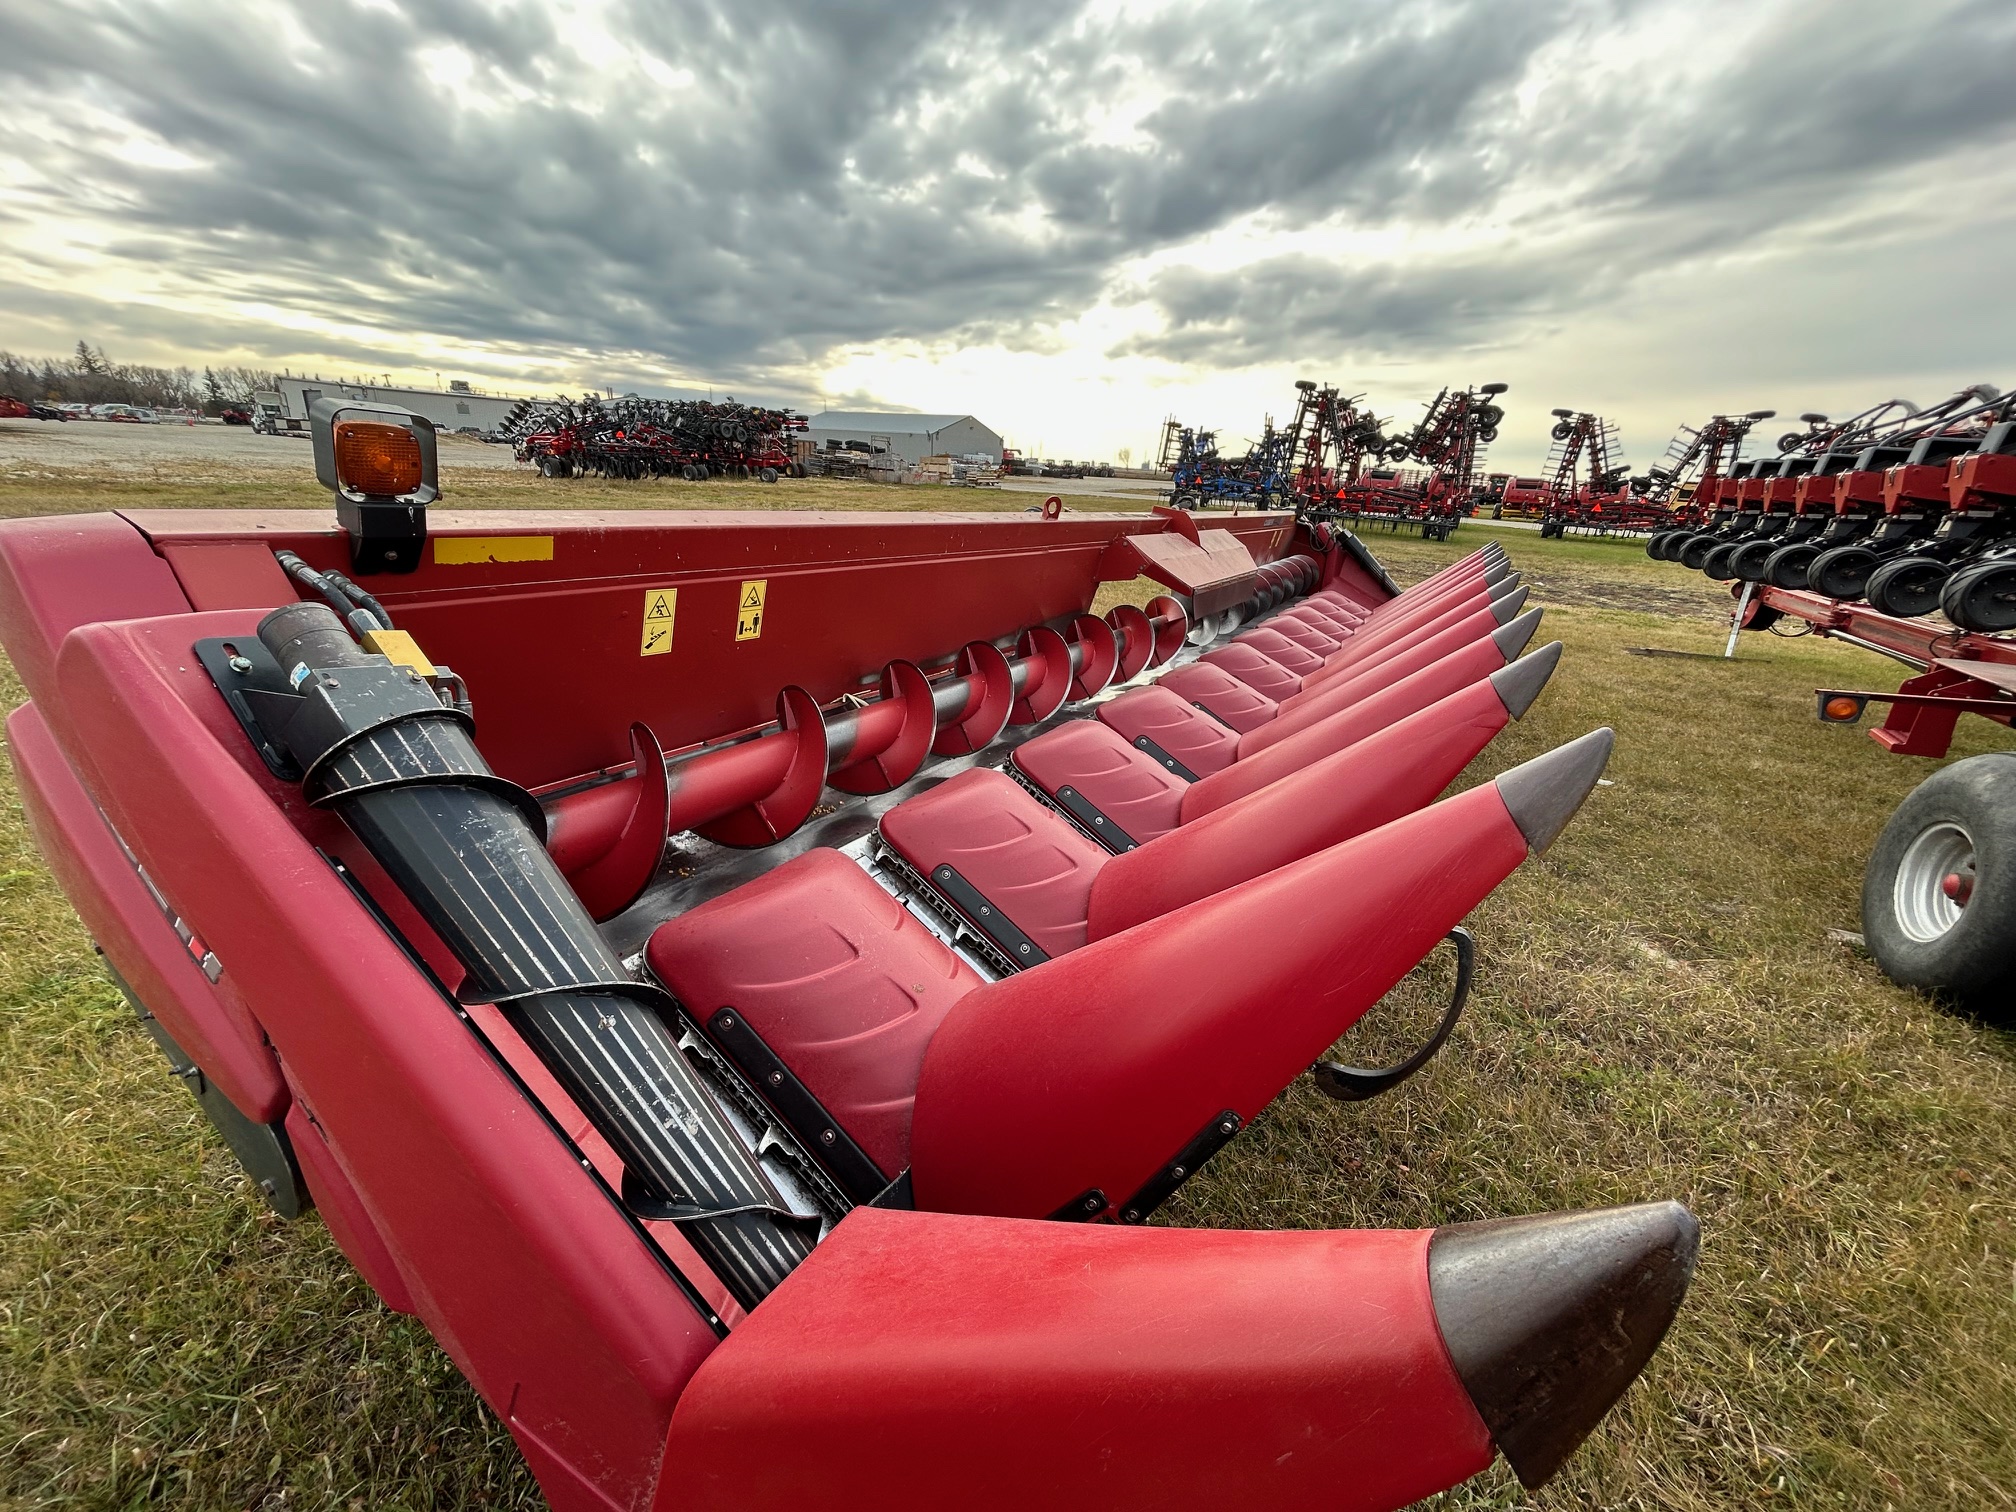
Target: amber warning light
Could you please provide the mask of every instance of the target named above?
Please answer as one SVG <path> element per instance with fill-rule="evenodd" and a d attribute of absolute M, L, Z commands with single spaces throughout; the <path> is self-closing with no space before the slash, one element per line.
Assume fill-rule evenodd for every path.
<path fill-rule="evenodd" d="M 423 458 L 417 437 L 406 427 L 376 422 L 346 420 L 335 423 L 333 440 L 337 475 L 346 489 L 358 494 L 388 499 L 416 493 L 423 479 Z"/>

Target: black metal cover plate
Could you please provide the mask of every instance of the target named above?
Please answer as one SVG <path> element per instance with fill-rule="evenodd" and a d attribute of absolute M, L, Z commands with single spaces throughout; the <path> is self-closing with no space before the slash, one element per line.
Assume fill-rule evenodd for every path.
<path fill-rule="evenodd" d="M 1020 969 L 1047 961 L 1050 957 L 993 903 L 950 865 L 938 865 L 930 872 L 930 884 L 1000 951 L 1010 964 Z"/>
<path fill-rule="evenodd" d="M 1111 853 L 1118 854 L 1137 848 L 1138 843 L 1072 786 L 1064 785 L 1054 795 L 1055 802 L 1069 814 L 1088 835 Z"/>
<path fill-rule="evenodd" d="M 299 783 L 305 774 L 278 741 L 277 732 L 300 699 L 287 682 L 286 674 L 255 634 L 243 637 L 202 639 L 194 643 L 194 652 L 270 772 L 284 782 Z M 234 659 L 247 665 L 244 670 L 233 669 Z M 267 723 L 262 725 L 260 713 L 265 712 Z"/>
<path fill-rule="evenodd" d="M 858 1204 L 873 1203 L 892 1183 L 736 1009 L 724 1006 L 706 1022 L 707 1035 L 796 1135 L 803 1147 L 831 1172 L 851 1200 Z"/>
<path fill-rule="evenodd" d="M 1186 781 L 1193 782 L 1197 780 L 1196 774 L 1183 765 L 1146 735 L 1136 737 L 1134 742 L 1135 746 L 1148 754 L 1166 768 Z"/>
<path fill-rule="evenodd" d="M 1172 1160 L 1138 1190 L 1121 1208 L 1118 1219 L 1125 1224 L 1141 1224 L 1227 1143 L 1234 1137 L 1244 1123 L 1235 1110 L 1226 1109 L 1213 1117 L 1176 1155 Z"/>

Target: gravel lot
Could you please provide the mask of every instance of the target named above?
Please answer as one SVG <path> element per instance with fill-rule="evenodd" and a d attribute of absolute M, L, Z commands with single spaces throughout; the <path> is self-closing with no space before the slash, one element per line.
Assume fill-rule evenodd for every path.
<path fill-rule="evenodd" d="M 149 425 L 86 421 L 64 423 L 14 420 L 0 422 L 0 468 L 16 473 L 39 462 L 58 469 L 100 467 L 112 472 L 151 472 L 165 463 L 194 463 L 252 470 L 297 469 L 307 465 L 308 449 L 305 438 L 258 435 L 248 427 L 207 424 L 167 424 Z M 464 437 L 440 437 L 442 457 L 461 467 L 516 468 L 510 447 L 479 443 Z"/>

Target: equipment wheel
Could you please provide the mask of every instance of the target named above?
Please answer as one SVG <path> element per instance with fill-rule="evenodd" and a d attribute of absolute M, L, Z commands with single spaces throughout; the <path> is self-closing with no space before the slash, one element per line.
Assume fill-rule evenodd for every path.
<path fill-rule="evenodd" d="M 1552 439 L 1556 441 L 1566 440 L 1572 433 L 1573 427 L 1572 422 L 1562 421 L 1553 426 L 1550 433 Z"/>
<path fill-rule="evenodd" d="M 1699 533 L 1689 537 L 1675 556 L 1687 569 L 1699 571 L 1703 568 L 1710 553 L 1723 543 L 1714 535 L 1709 533 Z"/>
<path fill-rule="evenodd" d="M 1782 547 L 1772 553 L 1766 563 L 1764 581 L 1774 586 L 1790 589 L 1806 589 L 1808 569 L 1822 548 L 1810 543 L 1801 543 Z"/>
<path fill-rule="evenodd" d="M 1822 596 L 1845 602 L 1859 599 L 1863 596 L 1870 576 L 1883 559 L 1874 551 L 1858 544 L 1828 548 L 1814 558 L 1808 570 L 1806 587 Z"/>
<path fill-rule="evenodd" d="M 547 478 L 557 478 L 564 475 L 564 465 L 557 458 L 547 457 L 541 459 L 539 466 L 540 475 Z"/>
<path fill-rule="evenodd" d="M 1985 1018 L 2007 1021 L 2016 1007 L 2016 753 L 1993 753 L 1958 761 L 1931 776 L 1904 800 L 1883 830 L 1865 871 L 1862 904 L 1864 938 L 1880 967 L 1897 984 L 1922 990 Z"/>
<path fill-rule="evenodd" d="M 1737 580 L 1760 583 L 1766 581 L 1766 566 L 1779 547 L 1770 541 L 1752 541 L 1736 546 L 1728 561 L 1733 577 Z"/>
<path fill-rule="evenodd" d="M 1497 426 L 1487 424 L 1478 429 L 1477 438 L 1480 443 L 1488 445 L 1496 441 L 1499 433 Z"/>
<path fill-rule="evenodd" d="M 1668 560 L 1668 547 L 1682 532 L 1669 528 L 1656 531 L 1648 538 L 1646 545 L 1647 556 L 1655 560 Z"/>
<path fill-rule="evenodd" d="M 1708 578 L 1717 581 L 1730 581 L 1736 577 L 1733 560 L 1737 551 L 1741 549 L 1736 543 L 1721 543 L 1705 554 L 1701 569 Z"/>
<path fill-rule="evenodd" d="M 1918 556 L 1892 559 L 1881 564 L 1870 575 L 1864 591 L 1868 602 L 1881 613 L 1903 618 L 1913 618 L 1934 613 L 1940 606 L 1940 592 L 1954 572 L 1949 564 L 1932 558 Z"/>
<path fill-rule="evenodd" d="M 1963 629 L 1980 632 L 1992 632 L 2016 629 L 2016 560 L 2002 559 L 1976 563 L 1955 572 L 1945 584 L 1940 596 L 1940 607 L 1951 621 Z"/>
<path fill-rule="evenodd" d="M 779 475 L 775 468 L 766 465 L 761 468 L 759 475 L 760 481 L 767 484 L 773 484 L 778 481 Z"/>

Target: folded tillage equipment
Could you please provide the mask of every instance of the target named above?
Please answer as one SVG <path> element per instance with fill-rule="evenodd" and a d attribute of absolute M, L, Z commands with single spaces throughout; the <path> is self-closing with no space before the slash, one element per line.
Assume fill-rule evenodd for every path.
<path fill-rule="evenodd" d="M 1546 684 L 1560 646 L 1525 652 L 1539 619 L 1495 546 L 1400 594 L 1356 542 L 1260 512 L 1205 530 L 1189 515 L 458 514 L 429 520 L 432 436 L 417 418 L 322 400 L 316 457 L 339 514 L 142 511 L 0 525 L 0 633 L 32 696 L 8 721 L 25 806 L 44 851 L 142 1015 L 276 1210 L 313 1206 L 387 1306 L 420 1315 L 514 1436 L 556 1507 L 1398 1507 L 1466 1479 L 1502 1451 L 1526 1485 L 1544 1482 L 1637 1375 L 1676 1311 L 1695 1263 L 1695 1221 L 1672 1202 L 1403 1232 L 1223 1232 L 1147 1225 L 1153 1211 L 1305 1069 L 1333 1096 L 1364 1100 L 1419 1069 L 1455 1023 L 1473 966 L 1461 918 L 1567 823 L 1603 768 L 1611 735 L 1601 730 L 1446 800 L 1437 794 Z M 1458 988 L 1435 1033 L 1398 1066 L 1328 1063 L 1329 1047 L 1446 938 L 1458 945 Z M 1171 592 L 1093 616 L 1098 586 L 1147 574 Z"/>

